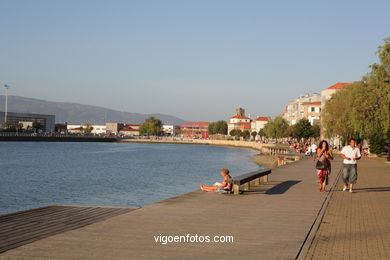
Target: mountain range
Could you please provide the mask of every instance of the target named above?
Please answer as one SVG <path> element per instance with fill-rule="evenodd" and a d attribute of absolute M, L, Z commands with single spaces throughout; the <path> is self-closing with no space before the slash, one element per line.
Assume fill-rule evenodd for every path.
<path fill-rule="evenodd" d="M 172 124 L 177 125 L 188 122 L 188 121 L 169 115 L 156 113 L 154 114 L 147 114 L 124 112 L 114 110 L 96 106 L 75 103 L 59 102 L 54 102 L 18 96 L 8 96 L 8 112 L 26 113 L 49 114 L 56 116 L 56 122 L 66 122 L 69 124 L 80 124 L 84 123 L 97 124 L 104 124 L 108 122 L 130 123 L 137 124 L 143 123 L 145 119 L 152 116 L 158 118 L 165 124 Z M 0 111 L 3 111 L 5 107 L 5 95 L 0 95 Z"/>

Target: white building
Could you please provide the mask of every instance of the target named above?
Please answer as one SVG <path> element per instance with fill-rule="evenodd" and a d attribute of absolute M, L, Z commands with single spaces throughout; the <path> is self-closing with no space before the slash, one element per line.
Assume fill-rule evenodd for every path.
<path fill-rule="evenodd" d="M 228 126 L 228 134 L 230 134 L 230 131 L 234 129 L 238 129 L 242 131 L 248 130 L 249 132 L 251 129 L 251 122 L 252 120 L 248 117 L 240 115 L 236 115 L 230 118 L 229 117 Z"/>
<path fill-rule="evenodd" d="M 255 132 L 254 131 L 258 132 L 265 127 L 265 125 L 272 119 L 269 117 L 258 117 L 257 119 L 252 121 L 251 124 L 251 132 Z"/>
<path fill-rule="evenodd" d="M 162 128 L 162 130 L 165 135 L 169 135 L 174 136 L 179 133 L 180 127 L 176 125 L 163 125 Z"/>
<path fill-rule="evenodd" d="M 70 133 L 83 133 L 82 128 L 85 128 L 85 124 L 81 124 L 83 125 L 67 125 L 67 131 Z M 100 135 L 101 134 L 106 134 L 106 125 L 90 125 L 92 126 L 92 130 L 91 133 L 94 134 Z"/>
<path fill-rule="evenodd" d="M 307 118 L 306 104 L 308 103 L 319 102 L 321 101 L 321 94 L 315 93 L 311 94 L 309 94 L 303 95 L 289 103 L 286 107 L 283 116 L 283 118 L 287 120 L 287 122 L 291 125 L 295 125 L 300 119 Z"/>

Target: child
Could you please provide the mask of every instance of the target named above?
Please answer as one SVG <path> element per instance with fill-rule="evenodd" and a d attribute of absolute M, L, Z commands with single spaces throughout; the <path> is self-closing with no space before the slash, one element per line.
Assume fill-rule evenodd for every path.
<path fill-rule="evenodd" d="M 215 185 L 211 186 L 207 186 L 203 184 L 200 185 L 200 189 L 203 191 L 225 191 L 230 191 L 232 187 L 232 183 L 228 183 L 227 181 L 232 177 L 229 174 L 229 170 L 225 168 L 222 168 L 220 172 L 221 176 L 223 176 L 223 182 L 221 183 L 216 183 Z"/>

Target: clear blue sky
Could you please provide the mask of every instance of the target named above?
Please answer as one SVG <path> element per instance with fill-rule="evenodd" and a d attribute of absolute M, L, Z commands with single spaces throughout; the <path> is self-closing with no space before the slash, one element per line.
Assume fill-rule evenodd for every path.
<path fill-rule="evenodd" d="M 369 71 L 368 66 L 377 61 L 375 53 L 384 38 L 390 37 L 390 1 L 230 1 L 226 0 L 128 1 L 59 1 L 54 0 L 42 1 L 0 0 L 0 85 L 7 84 L 12 86 L 11 94 L 54 101 L 74 102 L 102 106 L 123 111 L 145 113 L 159 112 L 173 115 L 184 119 L 210 121 L 229 118 L 240 104 L 252 117 L 260 115 L 273 116 L 280 114 L 287 103 L 301 94 L 317 92 L 337 82 L 346 82 L 358 80 Z"/>

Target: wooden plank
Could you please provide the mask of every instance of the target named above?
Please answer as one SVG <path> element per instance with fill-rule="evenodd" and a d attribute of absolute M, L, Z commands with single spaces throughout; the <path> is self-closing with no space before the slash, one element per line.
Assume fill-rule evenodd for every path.
<path fill-rule="evenodd" d="M 100 209 L 92 208 L 83 208 L 81 209 L 69 209 L 65 211 L 60 212 L 57 214 L 44 215 L 40 216 L 35 216 L 34 218 L 28 219 L 21 221 L 16 221 L 11 223 L 6 226 L 0 225 L 1 230 L 0 235 L 9 231 L 9 230 L 24 231 L 28 230 L 29 227 L 36 229 L 43 225 L 46 226 L 52 222 L 57 223 L 64 219 L 71 217 L 75 218 L 82 214 L 93 214 Z M 4 227 L 4 232 L 2 231 Z"/>
<path fill-rule="evenodd" d="M 20 226 L 20 222 L 21 223 L 27 224 L 32 223 L 38 220 L 49 219 L 53 219 L 59 216 L 68 214 L 72 214 L 77 211 L 78 213 L 81 209 L 73 208 L 62 208 L 64 209 L 59 209 L 55 211 L 51 212 L 41 212 L 36 214 L 32 213 L 21 218 L 10 219 L 4 222 L 0 223 L 1 230 L 0 231 L 0 235 L 2 232 L 2 230 L 6 228 L 10 226 L 14 227 L 17 222 Z M 83 211 L 90 209 L 88 208 L 83 208 Z"/>
<path fill-rule="evenodd" d="M 44 222 L 44 221 L 37 225 L 34 225 L 28 229 L 23 230 L 23 229 L 19 230 L 16 228 L 17 232 L 18 230 L 22 236 L 26 236 L 33 235 L 39 231 L 51 230 L 53 226 L 54 227 L 58 227 L 61 224 L 66 223 L 67 220 L 73 220 L 78 222 L 82 222 L 84 219 L 93 218 L 94 216 L 98 216 L 107 212 L 109 212 L 112 210 L 108 209 L 102 210 L 98 208 L 96 208 L 94 212 L 87 212 L 87 216 L 86 214 L 79 214 L 75 213 L 71 215 L 65 217 L 53 219 L 52 221 L 48 222 Z M 18 236 L 18 233 L 7 233 L 9 234 L 4 236 L 3 241 L 6 241 L 13 238 Z"/>
<path fill-rule="evenodd" d="M 87 207 L 57 206 L 53 206 L 51 207 L 40 208 L 35 211 L 31 210 L 0 216 L 0 220 L 4 220 L 0 224 L 0 253 L 4 252 L 10 249 L 29 243 L 57 234 L 101 221 L 108 218 L 129 212 L 137 208 L 124 208 L 116 207 L 112 208 L 106 207 Z"/>
<path fill-rule="evenodd" d="M 52 205 L 54 206 L 47 206 L 35 209 L 32 209 L 18 212 L 2 215 L 0 215 L 0 223 L 4 221 L 6 221 L 10 219 L 16 219 L 23 216 L 28 215 L 35 214 L 40 212 L 53 211 L 60 209 L 61 207 L 56 206 Z"/>

